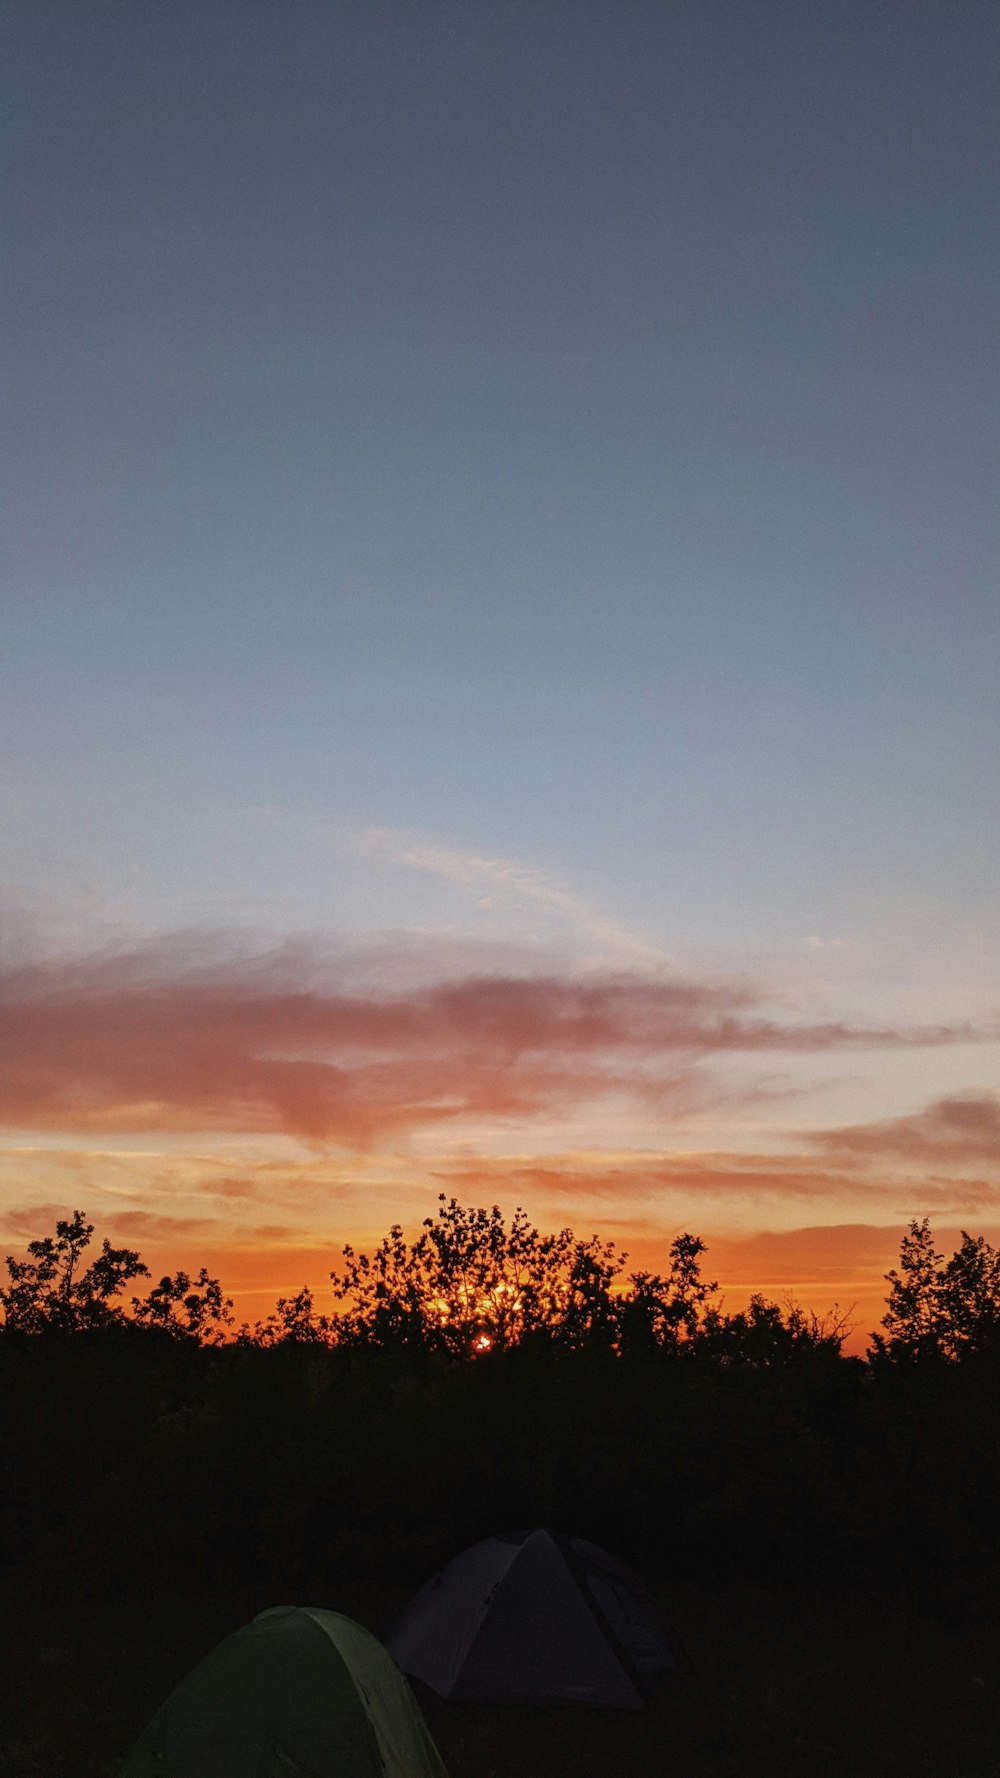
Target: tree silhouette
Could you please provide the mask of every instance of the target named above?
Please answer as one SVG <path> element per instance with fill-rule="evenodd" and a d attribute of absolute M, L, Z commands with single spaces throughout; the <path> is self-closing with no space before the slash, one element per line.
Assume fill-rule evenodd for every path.
<path fill-rule="evenodd" d="M 894 1268 L 885 1276 L 889 1287 L 886 1311 L 881 1324 L 886 1333 L 872 1336 L 876 1355 L 909 1360 L 927 1359 L 940 1355 L 939 1270 L 943 1256 L 935 1248 L 927 1217 L 920 1221 L 912 1220 L 901 1242 L 899 1269 Z"/>
<path fill-rule="evenodd" d="M 716 1309 L 709 1310 L 701 1326 L 699 1338 L 702 1349 L 719 1357 L 727 1364 L 742 1363 L 761 1368 L 771 1368 L 785 1364 L 808 1353 L 822 1354 L 829 1358 L 839 1357 L 844 1340 L 852 1327 L 850 1311 L 842 1312 L 837 1304 L 826 1315 L 818 1315 L 792 1302 L 783 1307 L 754 1292 L 745 1310 L 724 1316 Z"/>
<path fill-rule="evenodd" d="M 937 1288 L 940 1335 L 945 1352 L 953 1358 L 1000 1348 L 1000 1252 L 981 1237 L 973 1237 L 963 1230 L 961 1244 L 939 1274 Z"/>
<path fill-rule="evenodd" d="M 568 1227 L 543 1235 L 519 1206 L 508 1224 L 498 1206 L 469 1208 L 441 1193 L 436 1217 L 425 1219 L 420 1236 L 408 1243 L 400 1225 L 394 1225 L 371 1255 L 344 1248 L 344 1271 L 331 1273 L 335 1297 L 346 1305 L 333 1317 L 332 1332 L 339 1343 L 402 1346 L 461 1355 L 542 1341 L 570 1348 L 585 1346 L 617 1351 L 670 1344 L 693 1337 L 715 1285 L 702 1280 L 699 1261 L 705 1247 L 699 1238 L 683 1233 L 672 1242 L 668 1274 L 633 1273 L 624 1284 L 627 1255 L 595 1235 L 581 1240 Z"/>
<path fill-rule="evenodd" d="M 882 1326 L 885 1332 L 873 1335 L 874 1357 L 899 1362 L 924 1362 L 943 1358 L 954 1360 L 1000 1346 L 1000 1253 L 985 1240 L 962 1231 L 961 1244 L 946 1263 L 934 1245 L 928 1218 L 911 1222 L 901 1244 L 899 1269 L 885 1275 L 890 1287 Z"/>
<path fill-rule="evenodd" d="M 57 1220 L 55 1235 L 32 1240 L 28 1245 L 29 1260 L 19 1261 L 8 1255 L 6 1261 L 10 1283 L 0 1290 L 6 1330 L 19 1333 L 71 1332 L 100 1328 L 122 1323 L 126 1317 L 115 1299 L 132 1279 L 150 1274 L 135 1250 L 114 1247 L 104 1238 L 100 1255 L 84 1272 L 79 1270 L 81 1259 L 93 1236 L 93 1225 L 86 1222 L 82 1211 L 76 1210 L 69 1220 Z"/>
<path fill-rule="evenodd" d="M 344 1247 L 345 1270 L 331 1273 L 336 1298 L 347 1306 L 334 1317 L 335 1338 L 343 1342 L 417 1346 L 459 1355 L 505 1348 L 541 1338 L 574 1345 L 590 1339 L 615 1344 L 618 1316 L 612 1290 L 622 1274 L 626 1257 L 596 1236 L 581 1241 L 568 1228 L 542 1235 L 519 1206 L 508 1224 L 499 1208 L 467 1207 L 441 1193 L 436 1217 L 425 1219 L 420 1236 L 408 1244 L 400 1225 L 394 1225 L 371 1256 Z"/>
<path fill-rule="evenodd" d="M 703 1325 L 710 1300 L 719 1287 L 715 1281 L 707 1282 L 701 1276 L 700 1257 L 706 1250 L 705 1243 L 698 1237 L 683 1233 L 674 1239 L 669 1250 L 670 1268 L 666 1275 L 644 1271 L 629 1274 L 630 1290 L 622 1295 L 616 1308 L 622 1351 L 646 1350 L 690 1344 Z"/>
<path fill-rule="evenodd" d="M 132 1297 L 134 1320 L 138 1326 L 158 1329 L 175 1337 L 198 1341 L 203 1344 L 219 1344 L 226 1336 L 226 1330 L 233 1324 L 232 1299 L 224 1296 L 219 1280 L 210 1276 L 203 1266 L 195 1278 L 182 1270 L 164 1277 L 142 1298 Z"/>
<path fill-rule="evenodd" d="M 256 1322 L 252 1330 L 244 1323 L 237 1337 L 241 1345 L 254 1344 L 265 1347 L 288 1344 L 302 1346 L 327 1346 L 331 1343 L 333 1325 L 331 1317 L 316 1310 L 313 1293 L 309 1286 L 304 1286 L 292 1297 L 278 1297 L 274 1312 L 264 1320 Z"/>

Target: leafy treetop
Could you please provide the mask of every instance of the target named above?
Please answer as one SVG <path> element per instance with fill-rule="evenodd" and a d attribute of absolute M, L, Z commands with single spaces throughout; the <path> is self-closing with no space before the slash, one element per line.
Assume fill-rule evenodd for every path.
<path fill-rule="evenodd" d="M 1000 1252 L 985 1240 L 963 1231 L 960 1246 L 946 1262 L 935 1247 L 928 1219 L 912 1220 L 902 1241 L 899 1265 L 886 1275 L 889 1290 L 882 1332 L 872 1336 L 875 1360 L 922 1364 L 957 1359 L 1000 1347 Z"/>
<path fill-rule="evenodd" d="M 126 1325 L 128 1321 L 202 1343 L 217 1343 L 232 1320 L 232 1301 L 223 1296 L 221 1286 L 203 1267 L 194 1280 L 184 1271 L 162 1278 L 144 1297 L 132 1296 L 133 1317 L 129 1318 L 118 1298 L 129 1283 L 151 1274 L 135 1249 L 113 1247 L 105 1237 L 100 1254 L 84 1270 L 81 1261 L 95 1231 L 79 1209 L 67 1220 L 57 1220 L 55 1234 L 30 1241 L 26 1261 L 7 1255 L 8 1286 L 0 1290 L 6 1332 L 33 1335 L 104 1330 Z"/>

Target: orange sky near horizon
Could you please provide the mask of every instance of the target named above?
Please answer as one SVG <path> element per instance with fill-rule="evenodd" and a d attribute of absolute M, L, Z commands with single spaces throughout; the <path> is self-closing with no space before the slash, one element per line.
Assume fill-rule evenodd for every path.
<path fill-rule="evenodd" d="M 132 1212 L 103 1214 L 66 1201 L 9 1212 L 2 1217 L 6 1251 L 23 1258 L 27 1240 L 52 1231 L 55 1219 L 80 1206 L 95 1224 L 94 1249 L 104 1236 L 118 1244 L 136 1247 L 154 1278 L 181 1268 L 193 1272 L 203 1265 L 221 1280 L 233 1302 L 236 1324 L 266 1319 L 278 1297 L 294 1295 L 305 1283 L 312 1288 L 319 1311 L 335 1307 L 329 1273 L 340 1265 L 344 1243 L 369 1252 L 388 1228 L 332 1224 L 328 1236 L 294 1239 L 287 1230 L 247 1229 L 224 1238 L 217 1223 L 193 1220 L 189 1232 L 158 1229 L 156 1223 L 170 1221 Z M 741 1310 L 756 1292 L 786 1308 L 793 1303 L 822 1316 L 835 1309 L 849 1318 L 845 1352 L 864 1353 L 884 1314 L 885 1274 L 898 1260 L 899 1243 L 906 1224 L 884 1226 L 868 1224 L 818 1225 L 737 1237 L 702 1231 L 708 1247 L 702 1262 L 703 1276 L 719 1283 L 717 1302 L 728 1311 Z M 614 1239 L 628 1256 L 628 1269 L 657 1269 L 666 1265 L 668 1240 L 662 1235 L 638 1234 L 618 1222 L 575 1219 L 575 1233 Z M 962 1232 L 958 1224 L 934 1223 L 936 1245 L 947 1254 L 958 1245 Z M 975 1223 L 975 1232 L 1000 1245 L 1000 1223 Z M 407 1236 L 419 1234 L 420 1217 L 405 1223 Z M 543 1230 L 556 1226 L 553 1220 L 538 1219 Z M 426 1206 L 428 1215 L 437 1207 L 431 1197 Z"/>
<path fill-rule="evenodd" d="M 678 1232 L 698 1234 L 731 1307 L 756 1290 L 819 1312 L 852 1307 L 863 1344 L 909 1221 L 929 1216 L 940 1246 L 1000 1229 L 1000 636 L 996 536 L 996 7 L 585 0 L 585 4 L 25 3 L 0 9 L 9 155 L 0 208 L 10 258 L 0 719 L 0 1261 L 75 1209 L 159 1270 L 208 1266 L 252 1321 L 306 1282 L 325 1295 L 338 1251 L 434 1213 L 438 1192 L 620 1242 L 636 1265 L 662 1270 Z"/>
<path fill-rule="evenodd" d="M 670 966 L 593 967 L 550 958 L 533 972 L 494 956 L 490 968 L 414 972 L 417 951 L 394 966 L 299 945 L 227 956 L 216 940 L 187 938 L 127 951 L 19 962 L 0 978 L 1 1229 L 13 1253 L 76 1206 L 112 1241 L 136 1247 L 155 1272 L 207 1265 L 251 1323 L 306 1282 L 331 1307 L 328 1276 L 345 1242 L 370 1248 L 395 1220 L 414 1233 L 442 1191 L 466 1204 L 522 1205 L 538 1226 L 615 1239 L 634 1267 L 664 1268 L 671 1238 L 685 1228 L 708 1242 L 705 1270 L 735 1309 L 754 1291 L 825 1314 L 837 1302 L 855 1323 L 850 1348 L 860 1351 L 883 1314 L 884 1280 L 909 1219 L 927 1214 L 948 1252 L 963 1230 L 996 1235 L 1000 1200 L 1000 1099 L 985 1085 L 998 1040 L 991 1024 L 972 1020 L 880 1022 L 799 1012 L 752 981 L 680 974 Z M 846 1099 L 879 1099 L 883 1116 L 823 1123 L 822 1104 Z"/>

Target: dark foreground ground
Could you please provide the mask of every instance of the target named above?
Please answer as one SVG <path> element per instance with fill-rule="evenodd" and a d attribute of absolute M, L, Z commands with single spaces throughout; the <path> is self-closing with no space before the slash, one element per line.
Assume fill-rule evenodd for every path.
<path fill-rule="evenodd" d="M 665 1600 L 699 1671 L 696 1678 L 663 1691 L 645 1713 L 464 1708 L 429 1712 L 430 1726 L 453 1778 L 756 1778 L 1000 1778 L 1000 1627 L 961 1628 L 941 1624 L 881 1599 L 687 1586 Z M 112 1778 L 133 1737 L 174 1684 L 219 1638 L 268 1604 L 313 1603 L 342 1609 L 378 1631 L 399 1603 L 394 1597 L 287 1601 L 247 1594 L 112 1605 L 46 1605 L 17 1591 L 1 1599 L 4 1659 L 0 1666 L 0 1773 L 5 1778 Z"/>

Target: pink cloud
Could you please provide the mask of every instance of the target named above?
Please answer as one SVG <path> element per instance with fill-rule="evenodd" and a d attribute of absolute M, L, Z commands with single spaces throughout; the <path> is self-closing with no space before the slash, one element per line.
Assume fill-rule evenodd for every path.
<path fill-rule="evenodd" d="M 853 1049 L 969 1042 L 988 1034 L 965 1026 L 861 1028 L 840 1022 L 785 1024 L 765 1015 L 747 987 L 666 980 L 657 975 L 476 975 L 396 992 L 338 988 L 335 966 L 321 967 L 303 946 L 289 945 L 270 955 L 218 960 L 194 941 L 185 939 L 126 956 L 23 966 L 0 975 L 0 1120 L 9 1127 L 54 1131 L 185 1131 L 276 1132 L 363 1149 L 381 1139 L 465 1117 L 518 1118 L 559 1114 L 613 1092 L 668 1103 L 688 1084 L 698 1063 L 723 1054 Z"/>
<path fill-rule="evenodd" d="M 938 1100 L 917 1114 L 818 1133 L 816 1138 L 827 1150 L 848 1156 L 882 1156 L 915 1163 L 985 1162 L 1000 1166 L 1000 1097 L 986 1093 L 965 1093 Z"/>

